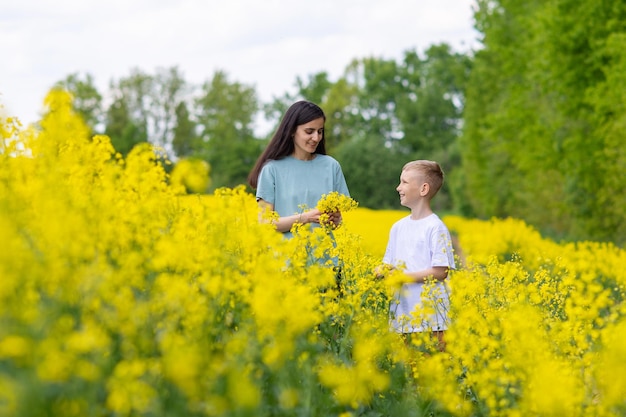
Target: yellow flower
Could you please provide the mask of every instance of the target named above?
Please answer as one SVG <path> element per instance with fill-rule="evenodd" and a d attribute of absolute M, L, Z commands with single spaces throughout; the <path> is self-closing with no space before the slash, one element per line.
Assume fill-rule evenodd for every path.
<path fill-rule="evenodd" d="M 343 213 L 348 212 L 358 207 L 358 202 L 347 196 L 334 191 L 327 194 L 323 194 L 316 206 L 322 213 L 320 217 L 320 224 L 329 229 L 335 229 L 341 226 L 341 223 L 335 224 L 330 221 L 330 214 L 339 212 Z"/>
<path fill-rule="evenodd" d="M 407 278 L 399 271 L 385 271 L 386 280 L 374 278 L 392 224 L 406 212 L 365 210 L 347 197 L 332 193 L 321 198 L 318 208 L 326 213 L 345 212 L 346 227 L 333 231 L 303 228 L 290 240 L 282 239 L 270 224 L 259 223 L 257 200 L 242 187 L 220 189 L 211 195 L 185 195 L 181 183 L 207 180 L 204 167 L 167 176 L 163 150 L 147 144 L 139 145 L 125 158 L 115 152 L 108 136 L 88 137 L 88 130 L 72 108 L 70 96 L 55 92 L 46 99 L 48 110 L 40 128 L 23 130 L 15 118 L 0 119 L 0 243 L 0 363 L 0 414 L 12 415 L 27 408 L 31 414 L 83 415 L 92 410 L 121 415 L 205 415 L 264 414 L 278 406 L 292 413 L 358 414 L 356 408 L 369 403 L 372 414 L 388 411 L 400 401 L 432 401 L 451 415 L 521 416 L 526 415 L 615 415 L 623 411 L 626 299 L 626 251 L 611 244 L 590 242 L 555 244 L 518 219 L 475 220 L 449 216 L 443 218 L 459 243 L 465 261 L 449 275 L 450 309 L 445 352 L 420 353 L 431 344 L 428 332 L 413 338 L 414 344 L 406 344 L 389 329 L 389 306 L 394 292 Z M 43 396 L 33 403 L 25 392 L 67 392 L 67 397 Z M 319 258 L 338 260 L 340 268 L 329 268 L 309 261 Z M 442 305 L 424 302 L 423 312 L 437 311 Z M 425 294 L 435 295 L 434 287 L 427 283 Z"/>
<path fill-rule="evenodd" d="M 210 180 L 209 175 L 210 171 L 210 167 L 206 161 L 195 159 L 184 159 L 178 161 L 175 166 L 170 179 L 172 185 L 184 187 L 188 191 L 196 193 L 202 193 L 206 191 L 210 184 Z"/>

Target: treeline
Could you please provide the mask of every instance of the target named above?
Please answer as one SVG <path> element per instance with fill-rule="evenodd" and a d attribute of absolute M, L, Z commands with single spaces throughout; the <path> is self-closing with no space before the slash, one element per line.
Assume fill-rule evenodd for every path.
<path fill-rule="evenodd" d="M 311 74 L 306 79 L 296 78 L 293 92 L 283 94 L 269 103 L 260 103 L 254 87 L 231 80 L 225 72 L 217 70 L 209 80 L 199 85 L 188 83 L 177 67 L 158 69 L 152 75 L 135 68 L 128 77 L 111 81 L 106 93 L 98 92 L 91 74 L 72 74 L 55 86 L 67 90 L 74 95 L 74 109 L 80 113 L 94 132 L 109 135 L 117 151 L 126 154 L 138 143 L 149 142 L 163 148 L 174 163 L 183 158 L 201 159 L 210 163 L 211 189 L 246 183 L 246 177 L 273 131 L 261 138 L 254 124 L 264 117 L 268 126 L 276 126 L 283 112 L 296 100 L 305 98 L 321 105 L 327 116 L 326 130 L 327 151 L 341 162 L 353 196 L 366 208 L 399 208 L 396 187 L 402 165 L 408 160 L 418 158 L 437 159 L 449 172 L 459 166 L 460 156 L 457 143 L 462 123 L 463 91 L 471 69 L 471 59 L 468 55 L 455 52 L 446 44 L 432 45 L 421 57 L 415 50 L 406 51 L 401 61 L 370 57 L 352 60 L 338 80 L 331 80 L 326 72 Z M 446 188 L 438 200 L 441 209 L 452 211 L 452 200 Z"/>
<path fill-rule="evenodd" d="M 433 45 L 421 55 L 408 49 L 399 61 L 373 57 L 354 59 L 338 79 L 330 79 L 326 71 L 295 79 L 294 91 L 261 104 L 253 87 L 232 80 L 221 70 L 201 85 L 190 85 L 177 68 L 159 69 L 152 75 L 134 69 L 128 77 L 110 82 L 106 106 L 90 75 L 73 74 L 57 84 L 75 94 L 74 106 L 95 132 L 109 134 L 117 150 L 125 154 L 137 143 L 148 141 L 164 148 L 175 163 L 182 158 L 199 158 L 211 164 L 211 188 L 241 184 L 269 137 L 259 137 L 255 125 L 261 115 L 274 127 L 284 109 L 301 97 L 319 103 L 327 113 L 327 150 L 341 162 L 353 197 L 365 208 L 399 208 L 396 188 L 400 167 L 410 159 L 433 159 L 441 162 L 448 177 L 436 202 L 435 210 L 482 218 L 511 216 L 523 219 L 555 239 L 612 241 L 621 245 L 626 241 L 626 177 L 623 173 L 626 161 L 626 2 L 587 0 L 528 1 L 477 0 L 474 23 L 481 36 L 482 48 L 470 53 L 457 53 L 446 44 Z"/>
<path fill-rule="evenodd" d="M 479 0 L 475 16 L 475 26 L 482 34 L 483 48 L 475 54 L 471 76 L 467 83 L 463 134 L 459 142 L 462 155 L 461 175 L 454 180 L 452 186 L 462 188 L 457 200 L 467 213 L 483 218 L 490 216 L 522 218 L 550 236 L 615 242 L 624 245 L 626 239 L 626 2 L 602 0 L 565 0 L 547 1 Z"/>

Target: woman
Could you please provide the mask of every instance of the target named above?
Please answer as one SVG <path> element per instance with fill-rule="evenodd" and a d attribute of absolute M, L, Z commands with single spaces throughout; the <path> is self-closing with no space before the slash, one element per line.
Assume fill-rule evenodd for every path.
<path fill-rule="evenodd" d="M 298 101 L 289 108 L 284 115 L 278 128 L 267 147 L 258 159 L 248 178 L 248 182 L 256 192 L 257 200 L 261 208 L 278 213 L 278 219 L 274 221 L 277 230 L 287 237 L 292 237 L 290 230 L 295 223 L 309 224 L 319 226 L 321 212 L 316 207 L 318 201 L 324 195 L 334 191 L 349 196 L 348 188 L 340 165 L 334 158 L 326 155 L 324 131 L 325 117 L 323 110 L 315 104 L 307 101 Z M 330 213 L 329 220 L 335 224 L 341 223 L 341 212 Z"/>

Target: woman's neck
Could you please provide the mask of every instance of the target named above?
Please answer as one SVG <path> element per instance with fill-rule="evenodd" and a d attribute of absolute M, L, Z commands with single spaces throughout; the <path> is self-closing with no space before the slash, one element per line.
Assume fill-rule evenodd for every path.
<path fill-rule="evenodd" d="M 310 161 L 314 159 L 316 155 L 316 154 L 305 153 L 301 154 L 295 152 L 290 155 L 293 157 L 293 158 L 304 161 Z"/>

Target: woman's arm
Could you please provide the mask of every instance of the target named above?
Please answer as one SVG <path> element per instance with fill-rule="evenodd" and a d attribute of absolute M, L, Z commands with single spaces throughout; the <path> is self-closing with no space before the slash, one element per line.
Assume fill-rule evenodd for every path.
<path fill-rule="evenodd" d="M 259 215 L 259 222 L 266 222 L 271 221 L 275 226 L 278 231 L 282 233 L 290 231 L 295 223 L 299 223 L 303 224 L 310 223 L 319 223 L 319 220 L 321 213 L 318 209 L 313 209 L 299 214 L 289 215 L 291 216 L 278 217 L 278 219 L 272 218 L 267 216 L 267 212 L 275 210 L 273 204 L 267 202 L 259 198 L 258 203 L 261 208 Z"/>

